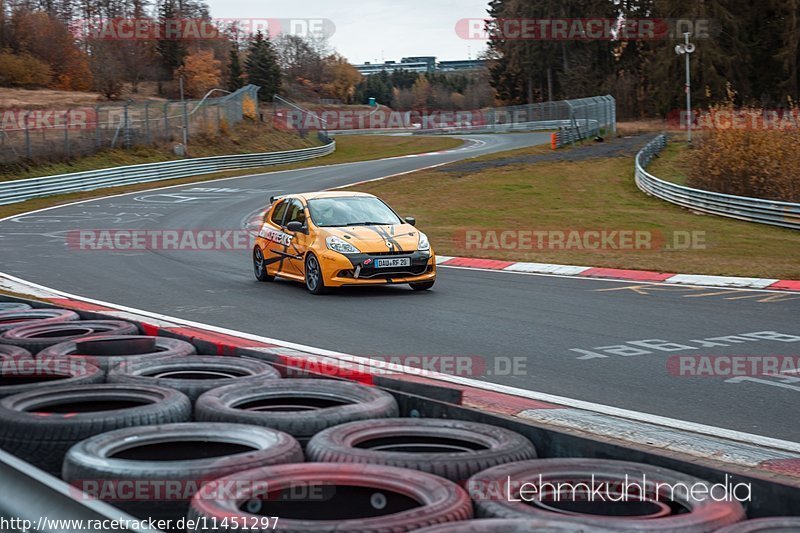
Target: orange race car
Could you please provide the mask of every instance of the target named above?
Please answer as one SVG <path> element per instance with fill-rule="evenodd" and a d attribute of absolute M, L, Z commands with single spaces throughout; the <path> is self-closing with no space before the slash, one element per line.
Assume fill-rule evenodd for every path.
<path fill-rule="evenodd" d="M 415 290 L 428 290 L 434 285 L 436 274 L 435 255 L 425 234 L 414 228 L 414 218 L 402 218 L 382 200 L 370 194 L 349 192 L 317 192 L 273 197 L 265 215 L 253 252 L 254 274 L 259 281 L 271 281 L 277 276 L 304 282 L 311 293 L 320 294 L 334 287 L 353 285 L 408 284 Z"/>

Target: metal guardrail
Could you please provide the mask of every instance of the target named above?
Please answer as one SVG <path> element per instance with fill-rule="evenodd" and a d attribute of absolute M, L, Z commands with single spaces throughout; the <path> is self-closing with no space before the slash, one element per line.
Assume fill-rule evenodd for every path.
<path fill-rule="evenodd" d="M 747 221 L 778 226 L 800 230 L 800 204 L 731 195 L 696 189 L 661 180 L 646 171 L 647 165 L 666 147 L 667 139 L 666 134 L 661 134 L 645 146 L 636 156 L 636 185 L 647 194 L 689 209 L 695 211 Z"/>
<path fill-rule="evenodd" d="M 252 168 L 307 160 L 327 155 L 334 152 L 336 148 L 336 141 L 330 140 L 322 146 L 288 151 L 231 155 L 179 160 L 118 167 L 74 173 L 0 182 L 0 205 L 8 204 L 51 195 L 93 190 L 106 187 L 126 185 L 187 177 L 224 171 Z"/>

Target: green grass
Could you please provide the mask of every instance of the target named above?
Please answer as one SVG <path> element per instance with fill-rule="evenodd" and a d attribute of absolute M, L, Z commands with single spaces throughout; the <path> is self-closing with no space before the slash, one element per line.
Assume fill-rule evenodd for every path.
<path fill-rule="evenodd" d="M 35 199 L 19 203 L 0 206 L 0 218 L 50 206 L 113 194 L 118 194 L 172 185 L 208 181 L 225 177 L 238 176 L 323 165 L 328 165 L 369 160 L 449 149 L 462 145 L 460 140 L 450 138 L 417 136 L 411 137 L 397 137 L 362 135 L 342 136 L 337 138 L 337 151 L 331 155 L 298 163 L 261 167 L 225 172 L 119 187 L 108 188 L 90 191 Z M 111 160 L 107 153 L 98 157 L 105 161 L 115 161 L 110 166 L 122 164 L 136 164 L 132 162 L 118 162 L 116 153 Z M 120 151 L 119 157 L 130 158 L 129 152 Z M 75 168 L 66 172 L 77 172 Z"/>
<path fill-rule="evenodd" d="M 378 194 L 401 213 L 416 216 L 419 227 L 429 235 L 438 253 L 447 255 L 670 272 L 794 279 L 800 279 L 800 232 L 711 216 L 698 215 L 641 193 L 634 184 L 632 158 L 618 157 L 582 161 L 511 165 L 470 172 L 447 172 L 448 166 L 358 186 L 358 190 Z M 705 248 L 667 250 L 662 246 L 640 251 L 605 250 L 500 249 L 468 249 L 463 240 L 464 230 L 549 230 L 627 230 L 650 231 L 671 241 L 675 231 L 699 232 L 705 238 Z M 671 148 L 664 159 L 665 164 L 682 156 L 682 148 Z M 481 158 L 487 160 L 507 157 L 507 153 Z M 536 153 L 538 149 L 524 149 L 516 153 Z"/>
<path fill-rule="evenodd" d="M 689 164 L 692 151 L 685 142 L 671 141 L 662 152 L 659 157 L 654 159 L 648 169 L 651 174 L 663 180 L 672 182 L 681 185 L 686 185 L 688 180 L 689 170 Z"/>

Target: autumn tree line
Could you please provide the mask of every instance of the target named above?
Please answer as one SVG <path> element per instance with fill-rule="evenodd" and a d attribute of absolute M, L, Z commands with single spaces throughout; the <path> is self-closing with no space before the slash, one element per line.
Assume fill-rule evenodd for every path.
<path fill-rule="evenodd" d="M 111 100 L 136 95 L 144 82 L 155 82 L 159 95 L 171 98 L 179 97 L 179 79 L 183 80 L 185 97 L 200 97 L 214 87 L 233 91 L 249 82 L 261 86 L 260 97 L 270 101 L 275 93 L 288 92 L 346 101 L 352 100 L 361 76 L 345 59 L 330 49 L 324 39 L 286 34 L 271 36 L 261 32 L 250 33 L 235 23 L 218 23 L 211 19 L 208 7 L 202 0 L 92 0 L 0 0 L 0 86 L 85 91 L 95 90 Z M 152 30 L 137 34 L 138 38 L 127 38 L 114 31 L 120 20 L 145 22 Z M 177 37 L 166 29 L 171 21 L 193 25 L 204 23 L 205 31 L 199 35 L 186 33 Z"/>
<path fill-rule="evenodd" d="M 692 38 L 697 50 L 691 55 L 693 78 L 692 96 L 699 105 L 706 106 L 726 99 L 729 89 L 736 92 L 738 103 L 772 108 L 787 106 L 789 99 L 796 102 L 800 96 L 800 1 L 790 0 L 490 0 L 489 15 L 493 19 L 542 18 L 588 19 L 593 18 L 710 21 L 710 32 L 706 38 Z M 491 79 L 500 99 L 511 104 L 609 93 L 616 97 L 621 117 L 660 117 L 683 105 L 684 59 L 676 55 L 674 47 L 682 40 L 681 36 L 642 40 L 515 40 L 501 34 L 490 41 Z"/>

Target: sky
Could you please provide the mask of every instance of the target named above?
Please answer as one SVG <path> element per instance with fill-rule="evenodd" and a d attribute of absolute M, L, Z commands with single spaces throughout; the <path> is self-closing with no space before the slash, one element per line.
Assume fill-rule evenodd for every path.
<path fill-rule="evenodd" d="M 456 34 L 455 26 L 459 19 L 485 19 L 489 0 L 245 0 L 208 0 L 212 18 L 270 19 L 299 19 L 318 24 L 320 19 L 326 19 L 334 24 L 335 30 L 329 41 L 332 46 L 354 64 L 387 60 L 399 61 L 402 57 L 419 56 L 436 56 L 441 60 L 452 60 L 474 58 L 487 47 L 485 41 L 463 39 Z"/>

